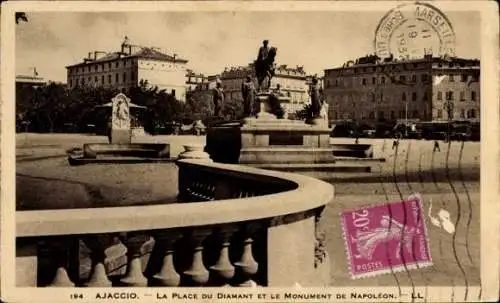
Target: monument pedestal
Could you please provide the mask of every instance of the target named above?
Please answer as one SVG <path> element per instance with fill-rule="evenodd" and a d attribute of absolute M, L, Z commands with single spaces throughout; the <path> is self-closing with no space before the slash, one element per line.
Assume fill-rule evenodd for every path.
<path fill-rule="evenodd" d="M 131 138 L 132 134 L 131 129 L 112 129 L 111 132 L 111 144 L 131 144 Z"/>
<path fill-rule="evenodd" d="M 244 164 L 304 164 L 334 163 L 334 158 L 329 141 L 330 129 L 324 125 L 315 125 L 307 124 L 303 121 L 280 119 L 270 120 L 257 118 L 255 119 L 247 119 L 245 124 L 240 128 L 241 138 L 241 148 L 240 152 L 239 163 Z"/>

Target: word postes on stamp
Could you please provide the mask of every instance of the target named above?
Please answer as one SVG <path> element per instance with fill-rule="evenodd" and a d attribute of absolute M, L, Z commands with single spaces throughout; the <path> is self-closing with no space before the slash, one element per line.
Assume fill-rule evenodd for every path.
<path fill-rule="evenodd" d="M 419 2 L 410 4 L 402 4 L 388 12 L 380 21 L 375 31 L 374 46 L 376 55 L 382 58 L 392 57 L 405 60 L 408 59 L 421 58 L 425 55 L 441 56 L 448 56 L 453 57 L 455 54 L 455 34 L 451 23 L 445 14 L 435 7 L 429 4 Z"/>
<path fill-rule="evenodd" d="M 363 207 L 358 209 L 342 211 L 341 218 L 351 277 L 353 279 L 372 276 L 409 269 L 426 267 L 432 265 L 422 203 L 420 195 L 413 195 L 404 201 Z"/>

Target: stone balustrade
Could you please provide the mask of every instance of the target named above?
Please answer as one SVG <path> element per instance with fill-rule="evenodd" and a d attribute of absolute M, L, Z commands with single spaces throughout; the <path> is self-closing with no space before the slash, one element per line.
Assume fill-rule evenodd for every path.
<path fill-rule="evenodd" d="M 333 187 L 329 184 L 306 176 L 264 170 L 236 165 L 215 163 L 201 156 L 194 159 L 185 156 L 177 162 L 179 170 L 179 204 L 82 209 L 18 211 L 16 215 L 17 242 L 16 247 L 16 286 L 49 287 L 172 286 L 293 286 L 297 283 L 303 286 L 323 286 L 329 284 L 329 264 L 319 228 L 319 220 L 323 209 L 334 197 Z M 117 245 L 126 246 L 126 254 L 110 262 L 109 250 Z M 87 251 L 90 269 L 86 275 L 82 275 L 83 251 Z"/>

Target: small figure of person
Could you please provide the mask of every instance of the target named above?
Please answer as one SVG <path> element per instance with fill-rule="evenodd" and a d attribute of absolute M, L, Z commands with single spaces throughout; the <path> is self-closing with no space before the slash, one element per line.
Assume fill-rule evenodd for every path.
<path fill-rule="evenodd" d="M 220 114 L 221 110 L 224 100 L 224 92 L 220 82 L 217 82 L 216 87 L 213 92 L 214 113 L 214 117 L 220 117 Z"/>
<path fill-rule="evenodd" d="M 394 140 L 393 143 L 392 148 L 393 150 L 397 147 L 399 143 L 398 144 L 398 140 Z"/>
<path fill-rule="evenodd" d="M 244 104 L 244 116 L 247 117 L 253 116 L 255 113 L 254 105 L 255 101 L 256 89 L 254 83 L 251 76 L 249 74 L 246 78 L 246 80 L 242 85 L 242 92 Z"/>
<path fill-rule="evenodd" d="M 436 150 L 440 152 L 440 148 L 439 143 L 436 139 L 434 142 L 433 152 L 436 152 Z"/>

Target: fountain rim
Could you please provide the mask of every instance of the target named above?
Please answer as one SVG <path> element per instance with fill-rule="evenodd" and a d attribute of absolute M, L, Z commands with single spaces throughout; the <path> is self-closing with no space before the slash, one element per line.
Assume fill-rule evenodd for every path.
<path fill-rule="evenodd" d="M 94 234 L 189 227 L 250 221 L 298 213 L 310 210 L 324 206 L 334 200 L 334 189 L 333 185 L 317 179 L 303 175 L 267 170 L 240 165 L 215 163 L 204 160 L 190 159 L 177 160 L 178 166 L 186 165 L 199 166 L 204 169 L 212 169 L 234 174 L 242 174 L 260 179 L 264 178 L 277 179 L 295 184 L 295 188 L 287 191 L 266 195 L 235 199 L 218 200 L 205 202 L 187 202 L 163 205 L 153 205 L 99 208 L 43 210 L 16 211 L 16 237 L 52 236 L 78 234 Z"/>

